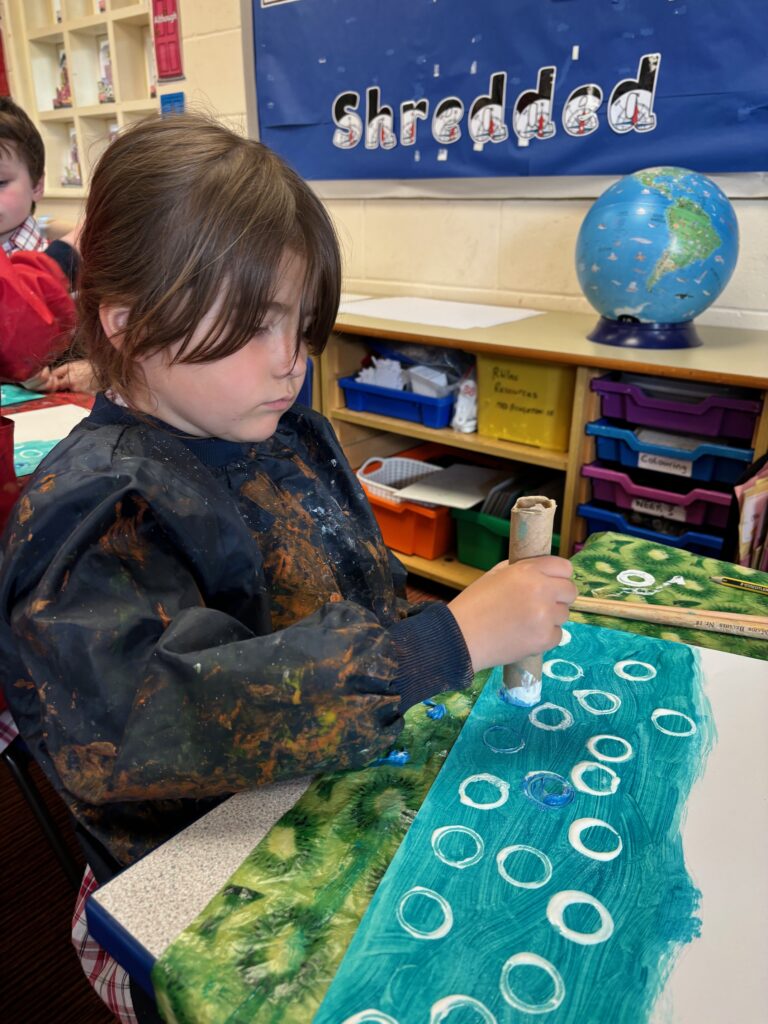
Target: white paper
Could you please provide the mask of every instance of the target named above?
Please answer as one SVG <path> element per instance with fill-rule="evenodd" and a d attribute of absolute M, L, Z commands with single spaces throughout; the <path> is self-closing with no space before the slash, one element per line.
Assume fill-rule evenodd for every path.
<path fill-rule="evenodd" d="M 370 298 L 370 296 L 358 293 L 348 292 L 341 291 L 339 312 L 344 312 L 343 307 L 348 303 L 353 303 Z"/>
<path fill-rule="evenodd" d="M 497 306 L 414 297 L 402 297 L 394 296 L 356 301 L 348 309 L 343 302 L 339 312 L 349 312 L 355 315 L 458 329 L 467 329 L 493 326 L 541 315 L 542 311 L 523 308 Z"/>
<path fill-rule="evenodd" d="M 461 509 L 467 509 L 482 502 L 494 484 L 499 480 L 500 476 L 508 477 L 508 473 L 501 473 L 496 469 L 465 464 L 456 464 L 452 466 L 430 475 L 399 490 L 398 494 L 403 499 L 425 502 Z"/>
<path fill-rule="evenodd" d="M 57 441 L 63 439 L 81 420 L 89 415 L 89 410 L 73 404 L 9 414 L 5 414 L 15 422 L 14 435 L 14 444 L 47 441 Z"/>

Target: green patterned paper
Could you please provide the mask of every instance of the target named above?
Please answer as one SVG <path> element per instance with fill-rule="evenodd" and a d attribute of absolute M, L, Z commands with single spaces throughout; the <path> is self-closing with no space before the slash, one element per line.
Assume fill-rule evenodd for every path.
<path fill-rule="evenodd" d="M 768 574 L 627 535 L 607 532 L 591 535 L 585 546 L 572 560 L 580 595 L 686 608 L 698 608 L 754 615 L 768 615 L 768 597 L 711 582 L 712 576 L 728 576 L 768 584 Z M 768 659 L 768 641 L 741 638 L 737 636 L 573 612 L 570 620 L 712 648 L 759 659 Z"/>
<path fill-rule="evenodd" d="M 446 694 L 408 710 L 399 748 L 409 752 L 406 764 L 396 750 L 388 762 L 354 772 L 330 774 L 317 778 L 296 805 L 275 825 L 193 923 L 174 942 L 154 967 L 153 980 L 161 1013 L 167 1021 L 182 1024 L 304 1024 L 311 1020 L 383 875 L 430 788 L 486 680 L 489 673 L 479 673 L 469 691 Z"/>

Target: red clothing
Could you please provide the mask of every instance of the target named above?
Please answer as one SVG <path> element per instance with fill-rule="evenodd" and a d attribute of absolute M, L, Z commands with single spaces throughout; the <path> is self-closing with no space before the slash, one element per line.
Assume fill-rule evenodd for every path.
<path fill-rule="evenodd" d="M 68 347 L 75 320 L 74 304 L 69 292 L 68 280 L 56 262 L 41 252 L 18 251 L 9 256 L 0 250 L 0 381 L 21 382 L 34 375 L 54 357 Z M 2 417 L 0 409 L 0 530 L 18 495 L 18 487 L 13 467 L 13 421 Z"/>
<path fill-rule="evenodd" d="M 0 379 L 17 382 L 26 380 L 49 362 L 51 358 L 67 348 L 75 321 L 74 303 L 69 293 L 67 279 L 56 262 L 40 252 L 15 252 L 9 257 L 3 251 L 0 255 Z"/>

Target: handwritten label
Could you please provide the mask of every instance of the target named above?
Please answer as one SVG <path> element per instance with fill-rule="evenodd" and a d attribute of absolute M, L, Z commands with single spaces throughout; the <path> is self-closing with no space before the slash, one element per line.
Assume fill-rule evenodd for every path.
<path fill-rule="evenodd" d="M 667 519 L 680 522 L 686 522 L 686 511 L 685 507 L 664 502 L 638 498 L 634 498 L 631 502 L 631 507 L 633 511 L 654 515 Z"/>
<path fill-rule="evenodd" d="M 667 473 L 679 476 L 688 477 L 692 477 L 692 461 L 650 453 L 640 452 L 638 455 L 638 466 L 644 468 Z"/>

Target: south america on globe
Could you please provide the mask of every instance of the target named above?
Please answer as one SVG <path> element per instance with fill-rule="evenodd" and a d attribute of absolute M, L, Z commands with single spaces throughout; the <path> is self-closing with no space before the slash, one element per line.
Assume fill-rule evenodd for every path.
<path fill-rule="evenodd" d="M 652 167 L 625 176 L 598 197 L 582 223 L 576 246 L 577 276 L 586 297 L 602 317 L 588 338 L 604 343 L 637 347 L 664 348 L 692 347 L 701 343 L 692 322 L 721 294 L 735 269 L 738 253 L 738 224 L 733 206 L 718 186 L 707 176 L 678 167 Z"/>

